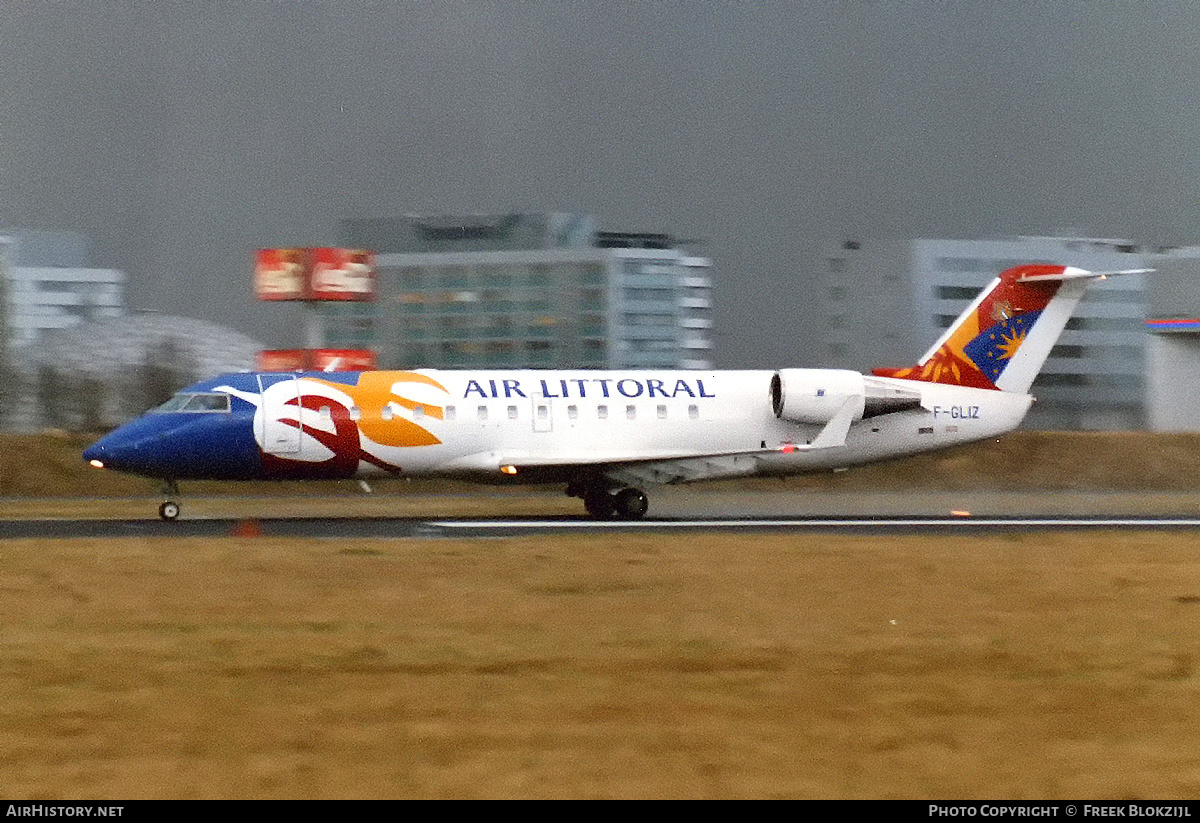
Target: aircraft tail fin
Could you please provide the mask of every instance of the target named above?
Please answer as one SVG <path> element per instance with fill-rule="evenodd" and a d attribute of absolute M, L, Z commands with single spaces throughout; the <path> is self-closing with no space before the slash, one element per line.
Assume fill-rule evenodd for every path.
<path fill-rule="evenodd" d="M 874 375 L 1022 393 L 1026 394 L 1090 282 L 1111 275 L 1150 271 L 1145 269 L 1119 272 L 1091 272 L 1069 266 L 1032 264 L 1007 269 L 988 285 L 914 366 L 905 368 L 880 368 L 873 371 Z"/>

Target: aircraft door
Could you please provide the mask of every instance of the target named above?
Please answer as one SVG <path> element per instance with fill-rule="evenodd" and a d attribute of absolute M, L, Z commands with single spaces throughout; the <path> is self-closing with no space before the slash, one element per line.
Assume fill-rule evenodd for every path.
<path fill-rule="evenodd" d="M 553 420 L 552 407 L 550 399 L 540 396 L 534 396 L 532 399 L 533 410 L 532 408 L 533 432 L 551 432 L 553 428 Z"/>
<path fill-rule="evenodd" d="M 300 403 L 298 378 L 293 374 L 259 374 L 257 377 L 260 389 L 259 435 L 264 451 L 270 454 L 294 454 L 300 451 L 301 433 L 299 424 L 302 420 L 303 408 Z"/>

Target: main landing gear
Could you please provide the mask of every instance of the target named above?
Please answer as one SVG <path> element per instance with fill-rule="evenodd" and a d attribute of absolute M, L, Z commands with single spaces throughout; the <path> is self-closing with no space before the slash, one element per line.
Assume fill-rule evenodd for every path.
<path fill-rule="evenodd" d="M 587 513 L 597 519 L 605 520 L 610 519 L 635 520 L 641 519 L 647 512 L 650 503 L 644 490 L 632 487 L 625 487 L 613 490 L 599 483 L 570 483 L 567 489 L 567 495 L 582 498 Z"/>
<path fill-rule="evenodd" d="M 175 498 L 179 498 L 180 494 L 178 484 L 173 480 L 165 480 L 161 491 L 168 499 L 163 502 L 159 508 L 159 514 L 160 518 L 166 521 L 175 521 L 179 516 L 182 508 Z"/>

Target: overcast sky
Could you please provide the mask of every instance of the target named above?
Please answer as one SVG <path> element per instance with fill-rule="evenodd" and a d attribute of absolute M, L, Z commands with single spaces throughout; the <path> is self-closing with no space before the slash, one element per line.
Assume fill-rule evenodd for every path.
<path fill-rule="evenodd" d="M 0 226 L 81 231 L 91 236 L 93 264 L 127 271 L 131 306 L 224 322 L 272 344 L 291 344 L 282 307 L 257 304 L 250 293 L 251 252 L 258 247 L 332 244 L 338 219 L 420 212 L 576 211 L 594 214 L 601 229 L 655 231 L 705 240 L 700 250 L 715 261 L 718 363 L 723 366 L 821 365 L 807 357 L 820 317 L 806 313 L 803 256 L 813 238 L 953 237 L 1071 231 L 1160 242 L 1200 243 L 1200 7 L 1193 2 L 895 2 L 858 0 L 787 2 L 464 2 L 78 0 L 8 0 L 0 24 Z"/>

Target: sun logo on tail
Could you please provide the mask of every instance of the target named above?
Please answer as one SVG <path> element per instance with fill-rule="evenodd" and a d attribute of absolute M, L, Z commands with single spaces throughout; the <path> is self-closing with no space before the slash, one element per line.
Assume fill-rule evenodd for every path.
<path fill-rule="evenodd" d="M 964 347 L 963 352 L 993 384 L 999 377 L 1009 363 L 1017 354 L 1039 316 L 1040 311 L 1017 313 L 1014 317 L 1005 320 L 978 336 Z"/>
<path fill-rule="evenodd" d="M 1005 360 L 1011 359 L 1024 341 L 1027 333 L 1026 329 L 1012 329 L 1012 334 L 1003 336 L 998 346 L 999 355 L 1000 359 Z"/>
<path fill-rule="evenodd" d="M 935 356 L 920 369 L 921 379 L 936 382 L 959 382 L 962 378 L 962 370 L 953 356 L 946 356 L 939 352 L 939 356 Z"/>

